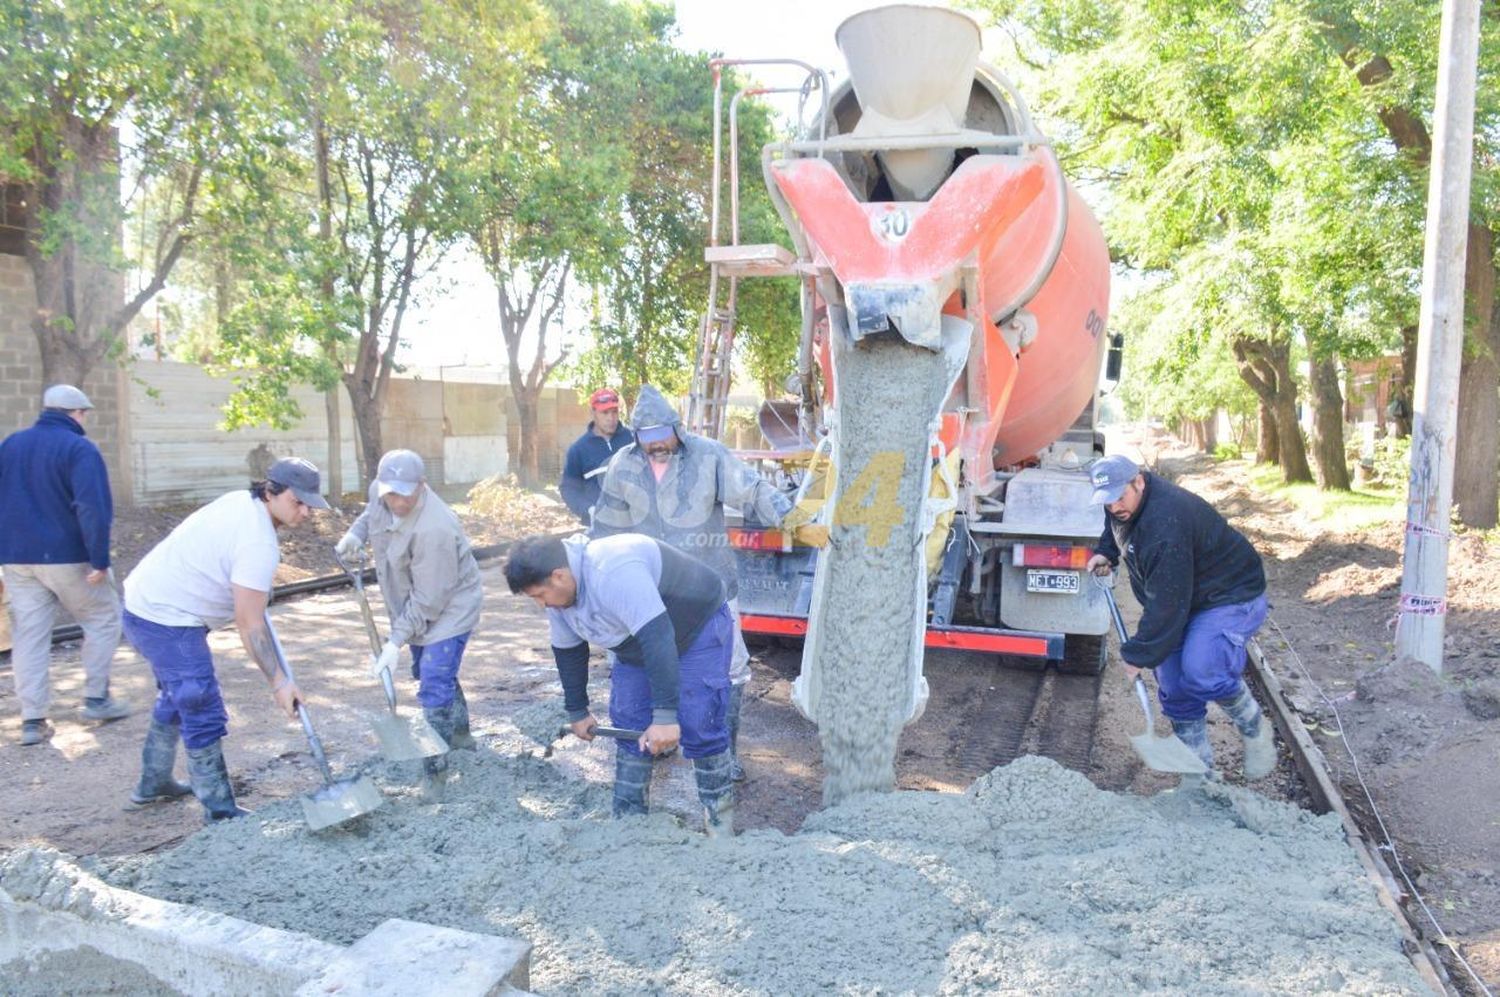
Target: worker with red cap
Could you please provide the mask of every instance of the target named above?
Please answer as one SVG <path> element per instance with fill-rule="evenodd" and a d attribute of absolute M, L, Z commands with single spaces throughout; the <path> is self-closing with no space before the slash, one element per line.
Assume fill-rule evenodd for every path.
<path fill-rule="evenodd" d="M 586 528 L 592 525 L 592 511 L 600 496 L 603 475 L 611 458 L 624 447 L 634 442 L 633 432 L 621 421 L 619 393 L 609 388 L 599 388 L 590 397 L 592 419 L 585 431 L 569 448 L 565 461 L 560 486 L 561 497 Z"/>

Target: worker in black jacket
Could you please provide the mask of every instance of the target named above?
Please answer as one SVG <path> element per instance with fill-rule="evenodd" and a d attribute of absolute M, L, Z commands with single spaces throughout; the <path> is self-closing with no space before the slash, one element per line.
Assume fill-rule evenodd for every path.
<path fill-rule="evenodd" d="M 1213 759 L 1206 726 L 1207 703 L 1216 701 L 1234 721 L 1245 742 L 1245 778 L 1260 779 L 1275 769 L 1276 755 L 1273 733 L 1242 677 L 1246 662 L 1246 643 L 1267 617 L 1266 581 L 1261 559 L 1251 544 L 1206 501 L 1152 473 L 1143 471 L 1127 457 L 1115 455 L 1099 459 L 1090 468 L 1094 504 L 1106 507 L 1106 524 L 1087 569 L 1105 575 L 1123 558 L 1134 594 L 1144 610 L 1136 631 L 1120 648 L 1127 674 L 1133 680 L 1143 668 L 1155 670 L 1161 707 L 1179 738 L 1195 750 L 1212 770 Z"/>

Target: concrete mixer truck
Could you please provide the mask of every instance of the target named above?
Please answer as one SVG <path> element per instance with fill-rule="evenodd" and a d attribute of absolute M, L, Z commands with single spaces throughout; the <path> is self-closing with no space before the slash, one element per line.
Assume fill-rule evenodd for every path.
<path fill-rule="evenodd" d="M 969 17 L 941 8 L 899 5 L 864 11 L 845 20 L 835 34 L 849 74 L 837 88 L 815 67 L 787 62 L 807 77 L 794 91 L 812 116 L 793 136 L 762 150 L 762 176 L 793 246 L 740 244 L 737 106 L 765 88 L 743 89 L 721 110 L 726 66 L 779 60 L 715 61 L 715 134 L 709 306 L 702 326 L 688 420 L 694 430 L 717 436 L 724 426 L 738 281 L 761 276 L 799 279 L 803 313 L 795 402 L 770 402 L 760 413 L 768 448 L 745 455 L 770 462 L 797 495 L 799 517 L 828 527 L 823 547 L 794 546 L 789 532 L 746 521 L 729 530 L 740 563 L 740 603 L 745 631 L 803 637 L 803 662 L 793 701 L 820 728 L 829 800 L 894 786 L 895 739 L 925 706 L 924 647 L 951 647 L 1049 660 L 1074 668 L 1102 668 L 1108 609 L 1081 570 L 1103 525 L 1083 467 L 1103 450 L 1094 419 L 1101 368 L 1110 352 L 1107 319 L 1110 267 L 1103 235 L 1087 206 L 1069 186 L 1049 141 L 1034 128 L 1024 99 L 998 70 L 980 61 L 981 29 Z M 727 227 L 720 174 L 726 160 L 729 186 Z"/>

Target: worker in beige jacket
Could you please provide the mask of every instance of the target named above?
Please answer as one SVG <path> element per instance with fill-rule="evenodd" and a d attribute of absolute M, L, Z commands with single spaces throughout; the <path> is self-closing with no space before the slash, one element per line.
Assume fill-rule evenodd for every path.
<path fill-rule="evenodd" d="M 368 543 L 373 550 L 377 579 L 391 620 L 388 640 L 379 654 L 372 657 L 371 673 L 376 679 L 396 665 L 401 645 L 410 645 L 413 677 L 419 682 L 417 697 L 431 726 L 453 747 L 473 748 L 467 706 L 458 674 L 465 647 L 479 618 L 483 595 L 478 567 L 458 517 L 426 483 L 423 459 L 411 450 L 392 450 L 381 458 L 366 508 L 335 548 L 341 557 L 351 557 Z M 446 768 L 446 758 L 427 758 L 427 773 L 440 783 Z"/>

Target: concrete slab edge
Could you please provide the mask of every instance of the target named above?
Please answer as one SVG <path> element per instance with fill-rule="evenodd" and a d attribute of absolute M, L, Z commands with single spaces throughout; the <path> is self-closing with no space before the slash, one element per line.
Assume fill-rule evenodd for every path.
<path fill-rule="evenodd" d="M 1437 994 L 1458 995 L 1447 971 L 1431 943 L 1420 934 L 1398 898 L 1405 895 L 1378 849 L 1371 844 L 1348 808 L 1321 751 L 1287 697 L 1279 680 L 1256 641 L 1247 644 L 1251 678 L 1263 694 L 1262 699 L 1269 707 L 1274 721 L 1313 800 L 1315 809 L 1321 813 L 1334 812 L 1340 817 L 1347 839 L 1375 889 L 1380 903 L 1393 915 L 1401 932 L 1404 952 L 1424 982 Z"/>
<path fill-rule="evenodd" d="M 529 983 L 529 942 L 391 919 L 348 948 L 298 933 L 260 925 L 239 918 L 147 896 L 108 885 L 60 853 L 39 849 L 8 855 L 0 864 L 0 963 L 88 946 L 114 959 L 134 963 L 179 992 L 267 995 L 339 993 L 348 997 L 366 994 L 523 995 Z"/>

